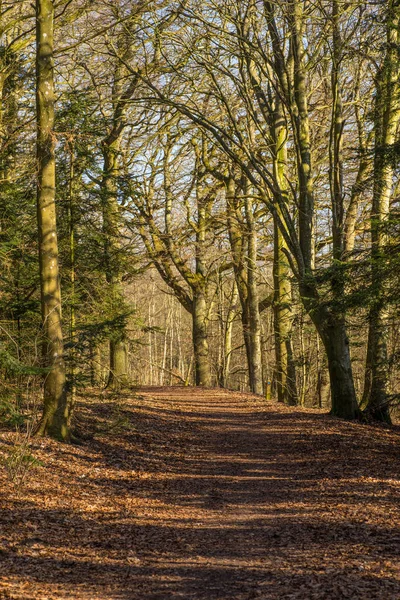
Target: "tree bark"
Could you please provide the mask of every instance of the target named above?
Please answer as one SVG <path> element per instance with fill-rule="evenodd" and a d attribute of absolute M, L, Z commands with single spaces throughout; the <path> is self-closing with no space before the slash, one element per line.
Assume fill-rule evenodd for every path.
<path fill-rule="evenodd" d="M 72 144 L 70 151 L 69 195 L 68 211 L 69 231 L 70 286 L 71 286 L 70 295 L 71 296 L 70 303 L 69 336 L 70 345 L 69 360 L 70 364 L 69 369 L 69 424 L 76 402 L 76 372 L 77 354 L 75 345 L 76 341 L 76 269 L 75 226 L 75 166 L 74 145 Z"/>
<path fill-rule="evenodd" d="M 290 269 L 287 258 L 283 251 L 286 246 L 282 235 L 279 230 L 276 220 L 274 220 L 274 262 L 273 266 L 274 288 L 274 301 L 273 305 L 274 315 L 275 352 L 276 368 L 276 381 L 278 397 L 278 402 L 283 402 L 289 405 L 296 405 L 298 401 L 296 378 L 296 372 L 293 355 L 292 344 L 292 330 L 293 318 L 291 306 L 292 302 L 291 291 L 291 285 L 289 277 Z"/>
<path fill-rule="evenodd" d="M 192 321 L 193 342 L 195 362 L 195 382 L 197 386 L 211 387 L 211 374 L 209 360 L 209 352 L 207 326 L 208 308 L 205 293 L 198 290 L 194 290 L 193 300 Z"/>
<path fill-rule="evenodd" d="M 331 398 L 331 414 L 346 419 L 359 419 L 360 413 L 356 397 L 353 377 L 349 343 L 347 335 L 345 318 L 343 314 L 321 305 L 315 288 L 303 284 L 299 290 L 304 300 L 308 312 L 323 343 L 326 353 L 330 378 Z"/>
<path fill-rule="evenodd" d="M 68 424 L 69 418 L 65 383 L 66 379 L 61 314 L 61 296 L 59 274 L 55 197 L 54 106 L 54 71 L 53 52 L 54 8 L 52 0 L 36 0 L 36 43 L 37 47 L 36 70 L 37 144 L 38 177 L 37 194 L 37 210 L 39 241 L 39 260 L 43 333 L 43 364 L 48 371 L 44 383 L 44 410 L 37 432 L 40 436 L 47 434 L 60 440 L 68 440 L 70 436 Z"/>
<path fill-rule="evenodd" d="M 329 373 L 327 365 L 326 353 L 323 351 L 321 354 L 320 347 L 320 339 L 317 331 L 316 343 L 317 353 L 317 401 L 318 407 L 323 409 L 327 409 L 331 407 L 331 400 L 329 380 Z"/>
<path fill-rule="evenodd" d="M 122 387 L 128 384 L 127 361 L 127 348 L 125 340 L 110 340 L 110 371 L 107 386 L 118 390 Z"/>
<path fill-rule="evenodd" d="M 273 265 L 274 299 L 273 303 L 274 315 L 274 324 L 276 371 L 276 382 L 279 402 L 284 402 L 289 405 L 297 405 L 298 399 L 296 376 L 296 370 L 294 362 L 291 337 L 292 333 L 293 320 L 290 269 L 288 258 L 288 247 L 278 225 L 278 215 L 283 225 L 284 221 L 280 204 L 288 202 L 288 195 L 286 174 L 287 166 L 287 156 L 286 141 L 288 136 L 287 125 L 280 96 L 276 93 L 272 132 L 275 146 L 274 153 L 274 175 L 280 191 L 279 195 L 275 198 L 274 233 L 274 260 Z"/>
<path fill-rule="evenodd" d="M 316 323 L 319 332 L 324 345 L 327 356 L 330 381 L 332 407 L 331 412 L 332 415 L 347 419 L 354 419 L 358 417 L 360 413 L 356 399 L 352 370 L 349 343 L 344 322 L 336 322 L 330 323 L 325 318 L 322 323 Z"/>
<path fill-rule="evenodd" d="M 238 292 L 236 283 L 234 280 L 229 308 L 227 314 L 223 333 L 224 337 L 222 375 L 221 382 L 222 387 L 227 388 L 229 383 L 230 367 L 232 355 L 232 343 L 233 325 L 237 309 Z"/>
<path fill-rule="evenodd" d="M 259 297 L 258 293 L 256 272 L 257 268 L 257 235 L 253 212 L 253 200 L 251 196 L 251 190 L 247 180 L 244 185 L 246 226 L 248 240 L 247 247 L 247 280 L 248 294 L 247 298 L 249 311 L 249 342 L 251 362 L 250 379 L 251 389 L 253 393 L 263 395 L 262 351 L 261 348 L 261 322 L 259 308 Z"/>
<path fill-rule="evenodd" d="M 120 287 L 120 271 L 118 257 L 120 231 L 119 230 L 120 216 L 117 195 L 116 179 L 118 175 L 118 156 L 120 145 L 120 137 L 113 140 L 107 139 L 103 145 L 103 160 L 104 158 L 102 189 L 103 201 L 103 220 L 106 280 L 108 284 L 112 302 L 116 310 L 122 301 L 122 293 Z M 119 388 L 127 383 L 126 341 L 124 327 L 113 330 L 109 343 L 109 354 L 110 360 L 107 387 Z"/>
<path fill-rule="evenodd" d="M 101 345 L 95 342 L 90 346 L 90 363 L 91 385 L 95 387 L 102 385 L 102 381 L 103 375 L 102 371 L 101 350 Z"/>
<path fill-rule="evenodd" d="M 291 30 L 291 45 L 293 60 L 293 96 L 291 104 L 291 115 L 297 153 L 297 165 L 299 180 L 299 243 L 301 251 L 301 260 L 298 266 L 301 299 L 322 339 L 327 355 L 330 377 L 332 404 L 331 413 L 337 416 L 350 419 L 359 417 L 359 412 L 354 385 L 344 310 L 342 305 L 343 295 L 343 283 L 340 271 L 333 277 L 331 287 L 335 306 L 329 309 L 321 302 L 313 272 L 313 242 L 314 190 L 311 159 L 311 142 L 307 94 L 307 73 L 304 63 L 305 52 L 303 35 L 304 25 L 304 15 L 301 1 L 294 0 L 291 9 L 289 21 Z M 343 226 L 342 157 L 341 151 L 342 121 L 342 113 L 339 83 L 340 54 L 341 50 L 338 23 L 337 2 L 333 0 L 333 41 L 335 60 L 332 77 L 333 106 L 330 151 L 330 173 L 333 231 L 333 251 L 334 265 L 338 266 L 337 262 L 343 259 Z"/>
<path fill-rule="evenodd" d="M 245 210 L 246 222 L 242 224 L 236 193 L 236 187 L 234 179 L 230 177 L 227 183 L 227 215 L 229 234 L 233 260 L 235 277 L 242 309 L 242 319 L 243 335 L 245 344 L 249 375 L 249 382 L 251 391 L 262 396 L 263 392 L 261 341 L 261 324 L 259 308 L 259 303 L 255 267 L 256 269 L 257 241 L 255 227 L 252 212 L 252 202 L 249 194 L 245 192 Z"/>
<path fill-rule="evenodd" d="M 388 317 L 384 299 L 385 291 L 381 275 L 382 263 L 385 259 L 385 247 L 388 240 L 383 227 L 390 216 L 390 202 L 393 184 L 394 161 L 391 155 L 396 139 L 400 118 L 400 71 L 398 59 L 398 47 L 400 39 L 400 7 L 397 0 L 393 0 L 388 4 L 387 15 L 386 55 L 377 77 L 375 116 L 374 183 L 371 214 L 372 274 L 373 303 L 370 309 L 368 343 L 363 399 L 367 404 L 366 410 L 373 418 L 390 423 L 390 416 L 387 398 L 389 369 L 387 351 Z"/>

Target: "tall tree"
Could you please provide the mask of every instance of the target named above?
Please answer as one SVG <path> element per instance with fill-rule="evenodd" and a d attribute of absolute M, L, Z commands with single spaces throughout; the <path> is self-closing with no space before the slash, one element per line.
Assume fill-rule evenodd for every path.
<path fill-rule="evenodd" d="M 245 344 L 249 376 L 249 385 L 252 392 L 261 395 L 263 390 L 260 306 L 257 279 L 257 235 L 253 212 L 253 200 L 248 180 L 244 177 L 239 177 L 239 182 L 235 182 L 233 174 L 227 178 L 226 186 L 227 222 L 235 277 L 242 310 L 241 315 L 244 340 Z"/>
<path fill-rule="evenodd" d="M 215 21 L 208 23 L 192 9 L 189 35 L 201 36 L 201 57 L 194 41 L 190 43 L 190 61 L 203 72 L 209 83 L 206 94 L 211 97 L 224 116 L 223 120 L 216 118 L 217 111 L 204 111 L 196 95 L 179 97 L 177 83 L 171 96 L 163 88 L 146 78 L 146 83 L 153 91 L 157 100 L 167 103 L 200 125 L 219 143 L 221 148 L 242 170 L 259 192 L 270 199 L 268 204 L 287 243 L 291 260 L 291 267 L 297 278 L 302 300 L 323 342 L 327 354 L 331 385 L 333 415 L 354 419 L 359 413 L 354 384 L 344 308 L 342 303 L 338 303 L 341 278 L 340 270 L 332 267 L 331 292 L 334 301 L 328 304 L 323 297 L 326 293 L 314 271 L 314 249 L 315 194 L 312 155 L 313 139 L 308 87 L 311 82 L 312 72 L 309 59 L 311 41 L 319 48 L 317 39 L 308 39 L 306 43 L 308 17 L 302 0 L 295 0 L 282 7 L 278 22 L 270 3 L 264 3 L 265 19 L 273 54 L 273 65 L 265 53 L 263 40 L 267 31 L 260 24 L 261 15 L 255 13 L 256 2 L 250 0 L 231 14 L 226 3 L 211 9 L 218 12 L 219 34 L 218 44 L 212 43 Z M 290 126 L 297 185 L 292 191 L 292 205 L 288 207 L 271 169 L 271 139 L 269 133 L 269 116 L 273 112 L 267 83 L 274 87 L 277 83 L 279 94 L 284 101 Z M 337 211 L 336 233 L 343 226 L 342 207 L 332 204 L 331 211 Z M 248 35 L 244 35 L 242 23 L 250 9 L 254 13 Z M 332 253 L 335 261 L 340 250 L 342 235 L 337 235 Z M 252 58 L 249 62 L 241 60 L 245 52 Z M 230 33 L 234 26 L 240 31 L 236 37 Z M 178 79 L 181 72 L 175 68 L 172 77 Z M 332 26 L 328 18 L 326 32 Z M 193 26 L 198 17 L 198 30 Z M 194 92 L 200 93 L 194 82 Z M 254 68 L 259 74 L 254 78 Z"/>
<path fill-rule="evenodd" d="M 289 249 L 279 225 L 284 226 L 283 214 L 280 208 L 280 199 L 287 206 L 289 198 L 287 167 L 287 142 L 288 136 L 287 123 L 283 106 L 279 93 L 275 93 L 271 131 L 273 143 L 273 162 L 274 176 L 279 191 L 277 201 L 274 202 L 276 209 L 274 216 L 274 260 L 273 264 L 274 296 L 273 306 L 274 310 L 274 321 L 276 368 L 278 400 L 289 405 L 295 405 L 298 401 L 296 374 L 292 343 L 292 335 L 293 321 L 291 271 L 288 256 Z"/>
<path fill-rule="evenodd" d="M 54 90 L 54 5 L 52 0 L 36 0 L 36 97 L 37 119 L 37 158 L 38 166 L 37 199 L 37 209 L 39 244 L 39 258 L 43 336 L 43 365 L 46 369 L 44 384 L 44 409 L 38 432 L 42 435 L 47 434 L 66 441 L 69 437 L 68 416 L 68 407 L 65 383 L 66 379 L 65 372 L 63 337 L 61 315 L 61 296 L 59 274 L 55 195 L 55 147 L 54 124 L 55 101 Z"/>
<path fill-rule="evenodd" d="M 122 136 L 125 124 L 125 118 L 127 103 L 134 93 L 137 86 L 137 77 L 132 79 L 129 85 L 124 89 L 124 82 L 125 68 L 122 63 L 118 63 L 113 79 L 112 94 L 112 116 L 110 129 L 102 143 L 103 165 L 103 174 L 101 184 L 101 194 L 103 213 L 104 252 L 106 280 L 108 284 L 112 302 L 116 307 L 122 303 L 120 246 L 121 234 L 121 217 L 118 196 L 117 182 L 119 174 L 119 156 Z M 109 341 L 109 351 L 110 363 L 108 385 L 112 387 L 118 387 L 127 381 L 127 359 L 126 334 L 123 326 L 117 330 L 113 331 Z M 124 52 L 124 60 L 129 59 L 131 52 L 130 40 Z"/>
<path fill-rule="evenodd" d="M 385 17 L 386 23 L 385 56 L 376 77 L 376 92 L 374 125 L 375 141 L 374 149 L 373 190 L 371 218 L 371 231 L 372 253 L 371 257 L 373 298 L 369 316 L 369 325 L 367 359 L 364 388 L 364 399 L 367 403 L 367 412 L 374 418 L 390 423 L 390 415 L 387 401 L 388 373 L 387 337 L 388 333 L 388 316 L 385 301 L 385 284 L 381 273 L 384 271 L 385 251 L 388 241 L 385 229 L 390 213 L 390 202 L 392 197 L 395 154 L 394 149 L 397 138 L 400 119 L 400 76 L 399 59 L 400 37 L 400 3 L 396 0 L 390 0 L 387 5 Z"/>

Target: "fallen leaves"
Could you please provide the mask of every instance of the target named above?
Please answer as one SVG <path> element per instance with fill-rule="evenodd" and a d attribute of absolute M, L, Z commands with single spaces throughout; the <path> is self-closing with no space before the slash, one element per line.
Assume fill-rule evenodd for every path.
<path fill-rule="evenodd" d="M 83 443 L 79 446 L 60 445 L 50 440 L 34 440 L 29 450 L 39 465 L 24 481 L 23 493 L 15 493 L 4 470 L 0 474 L 3 491 L 0 498 L 0 599 L 130 600 L 178 598 L 211 600 L 290 599 L 371 599 L 394 600 L 400 599 L 399 430 L 342 422 L 314 410 L 286 408 L 247 394 L 179 387 L 142 389 L 140 397 L 121 397 L 118 408 L 118 427 L 107 427 L 107 421 L 115 419 L 114 400 L 93 395 L 80 400 L 79 427 Z M 15 434 L 5 433 L 2 446 L 9 448 Z"/>

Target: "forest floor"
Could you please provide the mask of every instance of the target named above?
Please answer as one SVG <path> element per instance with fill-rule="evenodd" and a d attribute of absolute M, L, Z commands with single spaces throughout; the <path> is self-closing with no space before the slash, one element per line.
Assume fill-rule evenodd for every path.
<path fill-rule="evenodd" d="M 400 599 L 400 429 L 344 422 L 310 409 L 290 409 L 248 394 L 178 387 L 141 389 L 135 394 L 114 397 L 90 394 L 80 399 L 78 430 L 82 439 L 81 445 L 63 445 L 49 440 L 33 439 L 30 448 L 19 447 L 17 433 L 1 432 L 0 449 L 3 465 L 0 471 L 0 600 L 51 600 L 155 600 L 348 599 Z"/>

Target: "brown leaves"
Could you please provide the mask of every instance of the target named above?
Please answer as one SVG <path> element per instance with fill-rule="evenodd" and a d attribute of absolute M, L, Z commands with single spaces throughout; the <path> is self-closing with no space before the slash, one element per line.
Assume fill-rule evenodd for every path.
<path fill-rule="evenodd" d="M 0 598 L 41 598 L 81 600 L 162 598 L 205 599 L 326 599 L 400 598 L 398 558 L 400 553 L 399 502 L 399 430 L 342 422 L 311 410 L 295 410 L 265 402 L 253 396 L 217 390 L 198 390 L 191 388 L 154 388 L 141 391 L 141 398 L 122 398 L 117 412 L 126 426 L 111 432 L 106 423 L 114 416 L 113 399 L 83 398 L 79 412 L 85 440 L 81 446 L 60 445 L 50 440 L 35 441 L 30 450 L 41 465 L 28 480 L 19 497 L 8 484 L 5 471 L 1 472 L 3 492 L 0 501 Z"/>

